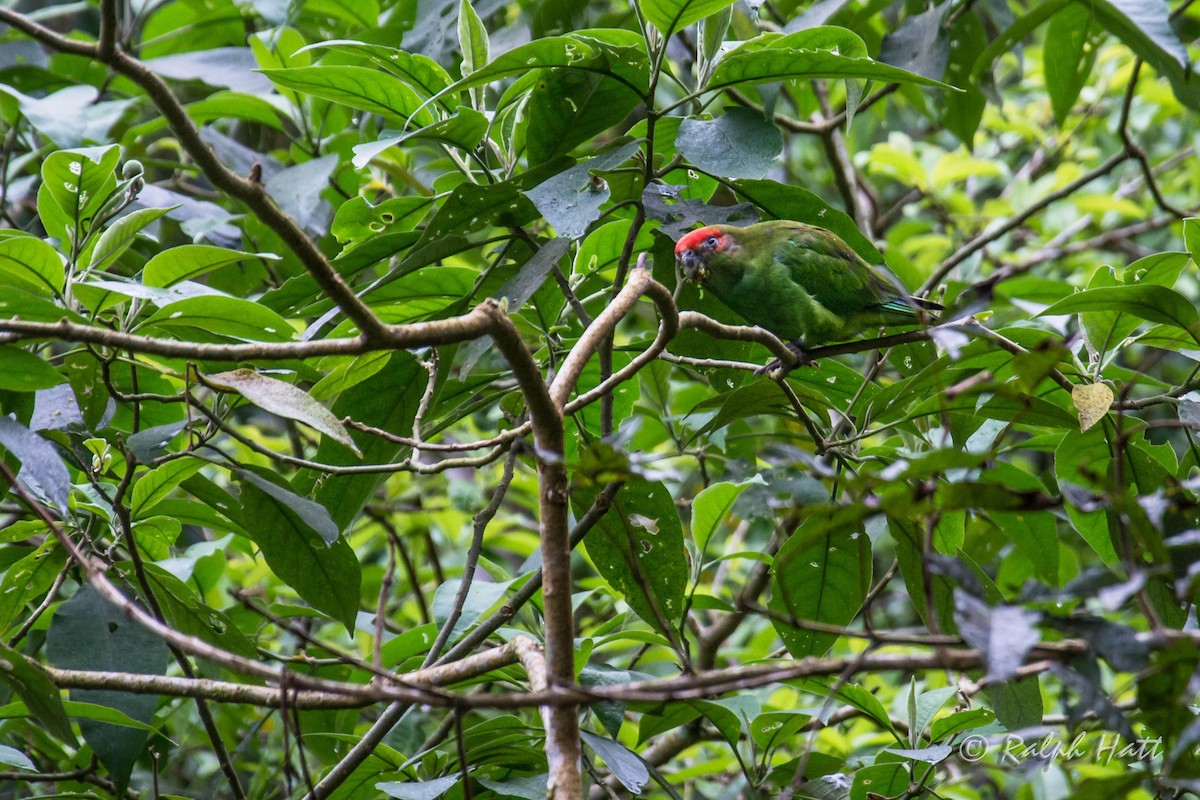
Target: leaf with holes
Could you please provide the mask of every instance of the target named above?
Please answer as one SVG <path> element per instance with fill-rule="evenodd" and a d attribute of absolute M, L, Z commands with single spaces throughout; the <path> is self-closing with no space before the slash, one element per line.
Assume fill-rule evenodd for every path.
<path fill-rule="evenodd" d="M 628 482 L 584 541 L 585 549 L 600 574 L 626 601 L 643 620 L 667 634 L 684 612 L 684 594 L 688 573 L 682 526 L 672 498 L 664 483 L 636 479 Z M 598 490 L 581 488 L 572 493 L 572 504 L 579 515 L 583 513 L 593 504 Z"/>

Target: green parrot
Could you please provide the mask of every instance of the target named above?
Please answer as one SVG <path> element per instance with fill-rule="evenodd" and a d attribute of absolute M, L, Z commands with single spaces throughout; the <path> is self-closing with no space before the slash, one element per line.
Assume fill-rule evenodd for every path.
<path fill-rule="evenodd" d="M 874 269 L 838 236 L 828 230 L 788 220 L 772 220 L 748 226 L 712 225 L 686 233 L 678 242 L 674 251 L 687 280 L 700 284 L 746 320 L 768 330 L 792 346 L 803 364 L 805 348 L 854 337 L 867 329 L 880 326 L 929 324 L 937 321 L 938 303 L 910 296 Z"/>

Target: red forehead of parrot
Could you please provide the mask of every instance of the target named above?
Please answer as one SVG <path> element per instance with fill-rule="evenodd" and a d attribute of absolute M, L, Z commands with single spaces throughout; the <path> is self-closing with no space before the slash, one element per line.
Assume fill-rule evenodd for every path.
<path fill-rule="evenodd" d="M 708 226 L 688 233 L 679 240 L 675 248 L 675 254 L 678 256 L 689 250 L 700 250 L 719 251 L 723 249 L 726 243 L 726 235 L 716 227 Z"/>

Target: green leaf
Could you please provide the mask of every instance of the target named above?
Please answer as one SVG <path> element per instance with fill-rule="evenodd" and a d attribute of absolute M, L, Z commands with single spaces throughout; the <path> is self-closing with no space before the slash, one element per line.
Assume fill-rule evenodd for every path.
<path fill-rule="evenodd" d="M 296 495 L 288 489 L 247 471 L 240 470 L 244 528 L 258 547 L 271 571 L 314 608 L 328 614 L 352 632 L 359 608 L 361 569 L 354 552 L 345 539 L 336 536 L 336 528 L 329 522 L 320 535 L 314 530 L 311 507 L 317 505 Z M 327 535 L 331 527 L 335 537 L 330 544 Z"/>
<path fill-rule="evenodd" d="M 237 370 L 210 375 L 205 378 L 208 383 L 227 391 L 237 392 L 258 407 L 275 414 L 304 423 L 345 446 L 361 457 L 362 453 L 336 417 L 324 406 L 315 400 L 305 391 L 289 383 L 244 368 Z"/>
<path fill-rule="evenodd" d="M 992 724 L 996 720 L 993 711 L 983 708 L 974 708 L 951 714 L 933 721 L 930 730 L 929 738 L 932 743 L 945 742 L 958 733 Z"/>
<path fill-rule="evenodd" d="M 9 566 L 0 583 L 0 633 L 7 632 L 20 623 L 26 603 L 41 597 L 47 592 L 66 565 L 66 554 L 53 537 L 48 537 L 42 544 Z"/>
<path fill-rule="evenodd" d="M 1050 316 L 1099 311 L 1119 311 L 1147 320 L 1180 328 L 1196 336 L 1200 323 L 1200 317 L 1194 305 L 1178 293 L 1166 287 L 1150 284 L 1129 285 L 1085 290 L 1058 301 L 1040 312 L 1039 316 Z"/>
<path fill-rule="evenodd" d="M 619 124 L 637 107 L 642 98 L 627 85 L 607 74 L 559 67 L 539 70 L 514 84 L 505 97 L 528 89 L 529 98 L 525 108 L 523 129 L 530 165 L 541 164 L 572 151 L 575 147 Z"/>
<path fill-rule="evenodd" d="M 161 564 L 145 564 L 143 568 L 147 579 L 162 610 L 167 623 L 180 632 L 200 639 L 214 646 L 247 658 L 256 658 L 257 652 L 254 645 L 226 614 L 205 604 L 194 588 L 165 570 Z"/>
<path fill-rule="evenodd" d="M 410 250 L 409 257 L 394 273 L 395 278 L 425 264 L 414 264 L 413 269 L 406 268 L 413 255 L 423 247 L 442 239 L 453 233 L 464 234 L 480 231 L 492 224 L 505 225 L 520 225 L 536 216 L 536 211 L 530 201 L 520 191 L 520 187 L 512 180 L 487 185 L 465 184 L 456 187 L 427 225 L 419 240 Z"/>
<path fill-rule="evenodd" d="M 54 248 L 42 241 L 31 236 L 22 235 L 0 239 L 0 270 L 20 282 L 20 286 L 51 296 L 56 296 L 62 293 L 65 283 L 65 271 L 62 259 Z"/>
<path fill-rule="evenodd" d="M 989 683 L 984 686 L 984 693 L 991 702 L 997 721 L 1012 731 L 1035 726 L 1042 725 L 1043 703 L 1037 675 L 1018 680 L 999 683 Z"/>
<path fill-rule="evenodd" d="M 523 800 L 543 800 L 547 797 L 548 774 L 543 772 L 532 776 L 524 776 L 512 775 L 501 780 L 491 779 L 481 776 L 477 778 L 480 784 L 494 792 L 500 797 L 511 797 Z"/>
<path fill-rule="evenodd" d="M 809 517 L 786 542 L 775 557 L 772 566 L 772 594 L 769 607 L 784 618 L 772 617 L 772 623 L 792 657 L 821 656 L 839 639 L 836 634 L 803 629 L 789 624 L 786 620 L 813 621 L 828 625 L 845 626 L 856 616 L 870 587 L 871 573 L 871 549 L 869 539 L 861 531 L 844 526 L 830 531 L 826 520 Z"/>
<path fill-rule="evenodd" d="M 801 690 L 822 697 L 830 698 L 839 704 L 848 705 L 862 712 L 864 716 L 877 723 L 882 728 L 895 734 L 895 729 L 887 710 L 878 698 L 868 689 L 861 685 L 826 679 L 811 678 L 806 680 L 790 682 Z"/>
<path fill-rule="evenodd" d="M 1082 4 L 1074 3 L 1064 8 L 1052 17 L 1047 27 L 1046 38 L 1047 44 L 1043 49 L 1043 57 L 1046 89 L 1050 97 L 1056 120 L 1060 126 L 1064 124 L 1091 72 L 1096 56 L 1096 48 L 1093 39 L 1093 12 Z"/>
<path fill-rule="evenodd" d="M 714 120 L 683 119 L 676 136 L 676 146 L 680 154 L 704 172 L 730 178 L 760 178 L 769 171 L 781 154 L 783 143 L 781 131 L 760 114 L 748 109 L 733 107 L 726 110 Z"/>
<path fill-rule="evenodd" d="M 108 270 L 132 244 L 145 227 L 171 211 L 181 207 L 176 205 L 164 208 L 145 208 L 136 210 L 122 217 L 108 227 L 100 237 L 91 253 L 87 263 L 82 265 L 91 270 Z"/>
<path fill-rule="evenodd" d="M 759 714 L 750 724 L 750 735 L 757 747 L 762 751 L 769 752 L 774 748 L 784 746 L 793 742 L 812 718 L 810 714 L 792 711 L 776 711 Z"/>
<path fill-rule="evenodd" d="M 1112 455 L 1102 427 L 1094 427 L 1086 432 L 1068 431 L 1054 452 L 1054 474 L 1066 496 L 1066 508 L 1075 528 L 1106 564 L 1114 564 L 1118 561 L 1102 499 L 1107 489 L 1105 483 L 1108 466 L 1112 461 Z M 1083 498 L 1072 499 L 1071 488 L 1086 496 L 1094 494 L 1101 507 L 1091 507 L 1091 503 L 1082 506 Z"/>
<path fill-rule="evenodd" d="M 35 764 L 24 753 L 11 747 L 0 745 L 0 763 L 34 773 L 38 772 Z"/>
<path fill-rule="evenodd" d="M 735 745 L 750 726 L 750 719 L 759 715 L 761 708 L 758 699 L 748 695 L 742 695 L 708 701 L 700 700 L 691 701 L 713 725 L 729 744 Z"/>
<path fill-rule="evenodd" d="M 236 469 L 235 471 L 245 483 L 253 486 L 289 511 L 290 514 L 305 531 L 317 535 L 327 546 L 331 546 L 339 540 L 339 532 L 325 507 L 293 492 L 290 487 L 248 469 Z"/>
<path fill-rule="evenodd" d="M 461 74 L 465 76 L 488 63 L 489 56 L 489 46 L 488 35 L 482 21 L 468 0 L 459 0 L 458 31 L 460 50 L 462 55 Z"/>
<path fill-rule="evenodd" d="M 373 158 L 392 147 L 411 141 L 425 140 L 446 143 L 465 150 L 472 150 L 483 140 L 489 125 L 488 118 L 482 113 L 466 107 L 461 107 L 451 116 L 428 125 L 397 136 L 386 136 L 373 142 L 354 145 L 353 150 L 355 155 L 351 162 L 358 168 L 365 167 Z M 387 202 L 429 202 L 424 198 L 393 198 Z M 353 200 L 365 202 L 365 198 L 360 197 Z"/>
<path fill-rule="evenodd" d="M 945 18 L 951 7 L 950 3 L 942 3 L 917 14 L 909 14 L 896 30 L 884 37 L 879 53 L 879 60 L 928 78 L 939 79 L 943 77 L 949 58 L 949 40 L 943 28 Z"/>
<path fill-rule="evenodd" d="M 393 354 L 388 364 L 365 380 L 342 392 L 333 406 L 333 415 L 339 419 L 348 416 L 359 422 L 403 436 L 411 436 L 414 417 L 427 383 L 427 373 L 407 351 Z M 382 473 L 323 476 L 314 499 L 327 509 L 338 529 L 345 530 L 361 511 L 368 499 L 389 475 Z M 360 459 L 341 445 L 324 439 L 315 456 L 316 461 L 338 465 L 365 463 L 376 464 L 391 463 L 405 448 L 380 437 L 353 432 L 363 454 Z M 305 474 L 304 482 L 315 481 L 316 475 Z"/>
<path fill-rule="evenodd" d="M 581 731 L 580 735 L 584 743 L 598 755 L 613 774 L 627 790 L 634 794 L 639 794 L 650 778 L 649 772 L 646 765 L 639 756 L 614 740 Z"/>
<path fill-rule="evenodd" d="M 64 708 L 59 690 L 38 664 L 19 652 L 0 643 L 0 680 L 15 692 L 37 722 L 45 726 L 52 734 L 71 746 L 77 746 L 77 741 Z"/>
<path fill-rule="evenodd" d="M 105 203 L 118 184 L 114 172 L 120 157 L 120 147 L 114 144 L 109 146 L 82 148 L 53 152 L 42 162 L 41 171 L 43 182 L 38 194 L 38 212 L 48 233 L 66 245 L 77 244 L 88 231 L 93 217 Z"/>
<path fill-rule="evenodd" d="M 1089 0 L 1084 5 L 1097 22 L 1114 34 L 1135 53 L 1170 81 L 1179 100 L 1196 109 L 1200 92 L 1192 74 L 1187 50 L 1172 27 L 1169 5 L 1159 0 Z"/>
<path fill-rule="evenodd" d="M 952 88 L 947 84 L 862 56 L 843 55 L 844 43 L 851 42 L 854 35 L 848 31 L 836 29 L 837 49 L 825 49 L 835 46 L 830 40 L 831 32 L 825 28 L 814 28 L 790 34 L 763 34 L 737 47 L 720 60 L 704 89 L 708 91 L 715 91 L 742 84 L 757 84 L 775 81 L 848 78 Z M 865 50 L 858 39 L 858 47 Z"/>
<path fill-rule="evenodd" d="M 62 513 L 67 513 L 70 488 L 70 477 L 62 460 L 51 443 L 8 416 L 0 416 L 0 447 L 12 454 L 21 464 L 21 470 L 18 476 L 35 495 L 49 501 Z"/>
<path fill-rule="evenodd" d="M 622 82 L 640 96 L 647 91 L 649 83 L 649 60 L 646 54 L 644 39 L 636 32 L 618 29 L 589 29 L 562 36 L 543 38 L 517 47 L 499 56 L 491 62 L 454 84 L 449 91 L 462 91 L 509 76 L 523 74 L 539 68 L 560 67 L 606 74 Z"/>
<path fill-rule="evenodd" d="M 428 56 L 378 44 L 345 39 L 336 39 L 312 44 L 296 52 L 300 53 L 317 48 L 325 48 L 344 53 L 366 57 L 419 92 L 426 99 L 434 97 L 453 84 L 453 80 L 444 68 Z M 454 96 L 446 95 L 439 98 L 439 103 L 448 110 L 453 110 L 456 105 Z"/>
<path fill-rule="evenodd" d="M 669 625 L 677 623 L 684 612 L 684 595 L 688 573 L 682 526 L 670 493 L 662 482 L 635 479 L 627 482 L 609 509 L 585 539 L 584 546 L 600 575 L 622 596 L 638 616 L 652 626 L 658 627 L 661 620 Z M 572 494 L 572 503 L 578 513 L 582 513 L 594 503 L 598 491 L 590 488 L 579 488 Z"/>
<path fill-rule="evenodd" d="M 143 284 L 152 287 L 168 287 L 174 284 L 234 263 L 250 259 L 278 260 L 278 256 L 268 253 L 252 253 L 236 251 L 208 245 L 182 245 L 177 247 L 159 251 L 146 263 L 143 273 Z"/>
<path fill-rule="evenodd" d="M 731 509 L 738 498 L 751 485 L 767 485 L 761 477 L 757 475 L 740 483 L 720 482 L 712 484 L 697 494 L 692 504 L 691 533 L 702 561 L 708 543 Z"/>
<path fill-rule="evenodd" d="M 240 341 L 285 342 L 295 339 L 295 330 L 282 317 L 258 303 L 238 298 L 211 295 L 189 298 L 168 304 L 149 317 L 143 325 L 144 329 L 165 331 L 181 338 L 203 341 Z"/>
<path fill-rule="evenodd" d="M 1200 218 L 1194 217 L 1190 217 L 1183 220 L 1183 238 L 1187 249 L 1193 263 L 1200 264 Z"/>
<path fill-rule="evenodd" d="M 67 380 L 45 360 L 21 348 L 7 345 L 0 345 L 0 389 L 19 392 L 31 392 L 56 386 Z"/>
<path fill-rule="evenodd" d="M 388 781 L 374 783 L 375 789 L 389 796 L 401 800 L 435 800 L 443 795 L 456 785 L 462 779 L 461 775 L 453 774 L 444 777 L 422 781 Z"/>
<path fill-rule="evenodd" d="M 849 796 L 850 800 L 869 800 L 876 797 L 894 798 L 904 793 L 912 781 L 908 767 L 901 763 L 885 763 L 858 769 L 854 773 L 854 777 Z"/>
<path fill-rule="evenodd" d="M 943 90 L 941 99 L 942 111 L 942 123 L 969 148 L 973 149 L 974 138 L 986 107 L 986 97 L 971 79 L 971 72 L 978 54 L 986 47 L 987 41 L 984 26 L 973 9 L 968 9 L 952 22 L 949 34 L 950 46 L 949 57 L 943 78 L 946 82 L 964 89 L 960 92 Z"/>
<path fill-rule="evenodd" d="M 166 462 L 150 470 L 135 480 L 133 487 L 130 508 L 133 518 L 139 518 L 145 515 L 168 496 L 173 489 L 204 467 L 206 462 L 190 457 L 185 457 Z"/>
<path fill-rule="evenodd" d="M 734 0 L 637 0 L 645 18 L 653 24 L 663 36 L 668 37 L 694 23 L 719 11 L 732 4 Z"/>
<path fill-rule="evenodd" d="M 629 160 L 639 149 L 638 143 L 629 143 L 617 149 L 576 165 L 546 180 L 526 193 L 542 215 L 560 236 L 575 239 L 582 237 L 588 227 L 599 215 L 600 207 L 611 197 L 607 185 L 597 186 L 592 174 L 615 168 Z"/>
<path fill-rule="evenodd" d="M 160 638 L 134 622 L 90 587 L 85 586 L 56 610 L 47 633 L 46 645 L 49 661 L 60 668 L 156 675 L 164 675 L 169 657 L 168 648 Z M 84 719 L 80 723 L 83 736 L 114 779 L 120 792 L 124 791 L 134 764 L 145 752 L 148 736 L 147 730 Z M 143 724 L 149 724 L 154 717 L 159 698 L 152 694 L 136 694 L 108 689 L 100 690 L 72 689 L 72 699 L 114 709 Z"/>
<path fill-rule="evenodd" d="M 379 114 L 397 126 L 405 126 L 410 119 L 420 127 L 435 123 L 435 117 L 425 105 L 425 98 L 404 81 L 381 71 L 364 67 L 344 65 L 322 65 L 318 66 L 271 69 L 260 70 L 276 85 L 319 97 L 370 113 Z"/>

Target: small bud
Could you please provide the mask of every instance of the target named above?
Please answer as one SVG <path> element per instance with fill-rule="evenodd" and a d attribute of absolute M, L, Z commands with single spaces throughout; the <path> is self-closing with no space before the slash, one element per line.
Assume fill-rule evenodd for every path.
<path fill-rule="evenodd" d="M 131 159 L 124 163 L 122 170 L 122 177 L 126 179 L 131 179 L 144 174 L 144 168 L 141 162 L 135 159 Z"/>

